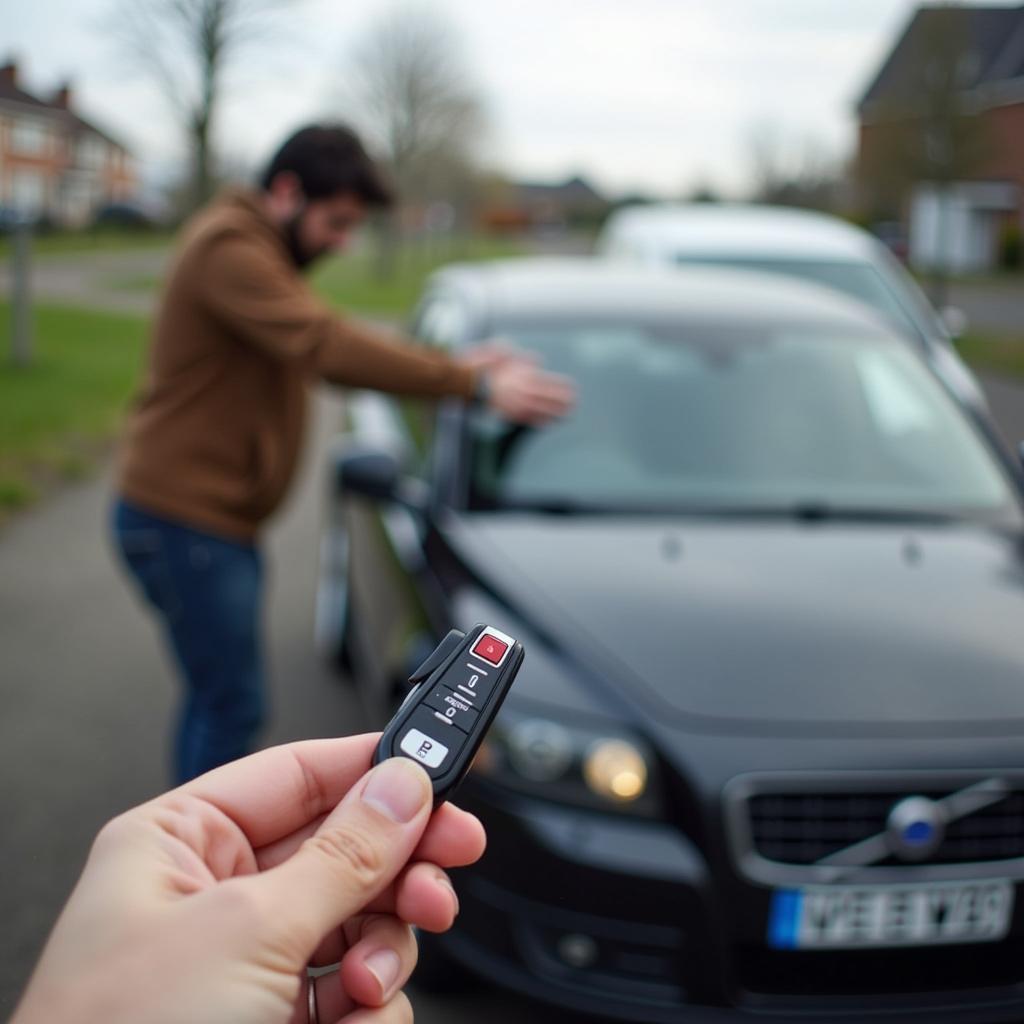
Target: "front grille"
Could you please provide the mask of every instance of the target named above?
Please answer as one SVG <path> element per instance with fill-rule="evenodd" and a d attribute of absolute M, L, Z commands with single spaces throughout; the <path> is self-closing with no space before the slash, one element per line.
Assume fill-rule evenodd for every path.
<path fill-rule="evenodd" d="M 752 840 L 756 852 L 765 859 L 785 864 L 808 865 L 885 830 L 888 814 L 900 800 L 910 795 L 921 795 L 937 800 L 949 795 L 949 790 L 942 792 L 890 793 L 870 792 L 833 792 L 810 794 L 784 793 L 754 795 L 747 802 Z M 947 824 L 943 843 L 927 862 L 935 864 L 950 864 L 1008 860 L 1024 856 L 1024 791 L 1013 791 L 1000 801 Z M 903 862 L 893 859 L 885 863 L 895 864 Z"/>

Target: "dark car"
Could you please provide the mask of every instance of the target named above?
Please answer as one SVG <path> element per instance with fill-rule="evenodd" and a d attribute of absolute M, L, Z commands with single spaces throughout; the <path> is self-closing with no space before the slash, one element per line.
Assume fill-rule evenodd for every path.
<path fill-rule="evenodd" d="M 93 229 L 100 229 L 109 228 L 114 229 L 143 230 L 155 228 L 157 225 L 152 216 L 139 206 L 129 203 L 111 203 L 101 207 L 95 212 L 92 223 Z"/>
<path fill-rule="evenodd" d="M 416 321 L 422 338 L 458 347 L 501 334 L 575 379 L 581 400 L 570 418 L 539 431 L 512 427 L 484 411 L 450 402 L 431 414 L 370 397 L 355 403 L 351 433 L 338 457 L 334 525 L 326 536 L 320 636 L 348 665 L 381 724 L 418 660 L 449 628 L 489 622 L 525 643 L 526 663 L 458 799 L 485 821 L 490 841 L 485 859 L 457 876 L 462 910 L 454 931 L 427 946 L 435 980 L 474 974 L 566 1009 L 626 1021 L 1010 1021 L 1024 1018 L 1024 560 L 1021 472 L 980 410 L 960 403 L 916 352 L 862 306 L 811 285 L 729 269 L 644 271 L 595 263 L 526 261 L 448 270 L 431 279 Z"/>

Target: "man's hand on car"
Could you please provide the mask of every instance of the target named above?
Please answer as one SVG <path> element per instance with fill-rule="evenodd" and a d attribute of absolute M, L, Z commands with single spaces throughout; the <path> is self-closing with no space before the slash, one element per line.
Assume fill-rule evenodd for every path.
<path fill-rule="evenodd" d="M 514 348 L 498 340 L 479 345 L 459 357 L 461 361 L 481 371 L 485 375 L 486 404 L 495 412 L 511 421 L 532 426 L 538 426 L 568 414 L 575 404 L 575 391 L 572 381 L 565 376 L 548 372 L 541 368 L 536 355 Z"/>

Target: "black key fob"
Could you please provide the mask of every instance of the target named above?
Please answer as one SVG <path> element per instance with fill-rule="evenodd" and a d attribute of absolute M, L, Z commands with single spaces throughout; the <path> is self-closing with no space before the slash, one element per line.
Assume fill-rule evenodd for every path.
<path fill-rule="evenodd" d="M 463 778 L 516 676 L 525 656 L 522 645 L 495 627 L 479 624 L 465 634 L 453 629 L 410 679 L 413 688 L 383 732 L 372 762 L 376 764 L 393 756 L 405 756 L 421 764 L 433 782 L 435 807 L 449 798 Z"/>

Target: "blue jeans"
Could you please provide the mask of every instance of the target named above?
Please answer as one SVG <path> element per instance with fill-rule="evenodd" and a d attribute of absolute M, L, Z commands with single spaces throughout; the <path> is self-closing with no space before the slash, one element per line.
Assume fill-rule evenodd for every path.
<path fill-rule="evenodd" d="M 177 724 L 174 752 L 174 779 L 178 784 L 249 752 L 264 718 L 264 692 L 259 631 L 262 570 L 260 552 L 252 545 L 225 540 L 160 517 L 121 500 L 115 503 L 112 516 L 115 545 L 146 600 L 157 612 L 187 690 Z"/>

